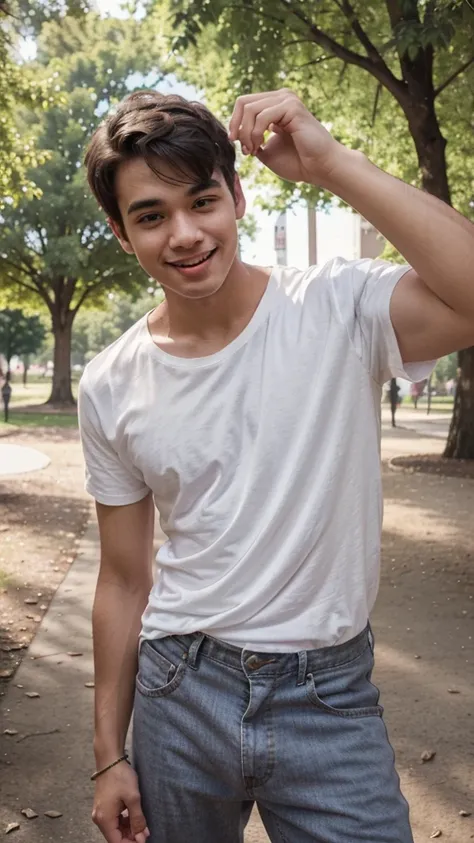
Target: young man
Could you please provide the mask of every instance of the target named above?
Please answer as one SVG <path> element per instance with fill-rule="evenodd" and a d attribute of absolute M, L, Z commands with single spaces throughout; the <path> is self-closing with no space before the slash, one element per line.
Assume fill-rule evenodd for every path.
<path fill-rule="evenodd" d="M 474 344 L 474 227 L 451 208 L 377 169 L 362 155 L 338 144 L 293 93 L 285 89 L 238 98 L 228 133 L 201 104 L 142 91 L 129 96 L 95 133 L 86 158 L 90 185 L 122 246 L 163 288 L 166 300 L 90 363 L 81 381 L 80 416 L 89 490 L 96 499 L 101 541 L 101 562 L 93 615 L 96 682 L 96 785 L 94 818 L 108 842 L 157 843 L 240 843 L 254 801 L 273 843 L 410 843 L 412 836 L 375 688 L 371 683 L 373 640 L 368 620 L 377 593 L 382 505 L 379 460 L 381 386 L 392 377 L 425 378 L 437 356 Z M 408 266 L 337 259 L 318 269 L 248 266 L 238 259 L 236 221 L 244 215 L 245 201 L 234 168 L 234 140 L 282 178 L 322 185 L 358 210 L 402 252 Z M 155 505 L 167 540 L 158 552 L 158 576 L 152 585 L 152 547 Z M 133 770 L 124 759 L 126 734 L 134 704 Z"/>

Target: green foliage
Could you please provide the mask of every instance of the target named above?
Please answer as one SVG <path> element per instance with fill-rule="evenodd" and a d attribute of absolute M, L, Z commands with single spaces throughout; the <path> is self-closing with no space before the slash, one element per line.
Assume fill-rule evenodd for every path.
<path fill-rule="evenodd" d="M 436 386 L 444 386 L 448 380 L 456 380 L 458 364 L 458 357 L 456 353 L 453 353 L 442 358 L 438 361 L 434 370 L 434 378 Z"/>
<path fill-rule="evenodd" d="M 23 115 L 24 124 L 37 134 L 37 147 L 47 158 L 43 166 L 30 168 L 29 175 L 39 189 L 39 196 L 25 197 L 16 205 L 5 203 L 2 213 L 2 228 L 0 232 L 0 280 L 4 297 L 8 289 L 8 300 L 23 301 L 35 293 L 53 314 L 56 306 L 74 314 L 91 295 L 98 300 L 113 286 L 136 291 L 147 281 L 134 261 L 124 254 L 108 227 L 87 187 L 82 162 L 85 142 L 100 120 L 101 113 L 128 91 L 127 81 L 133 71 L 150 69 L 150 59 L 143 56 L 144 44 L 134 21 L 103 20 L 91 14 L 80 23 L 71 17 L 45 24 L 39 39 L 39 61 L 31 66 L 39 80 L 53 78 L 62 95 L 60 101 L 51 103 L 46 110 L 31 110 Z"/>
<path fill-rule="evenodd" d="M 465 66 L 474 56 L 474 8 L 463 0 L 397 0 L 376 4 L 358 0 L 336 3 L 331 0 L 287 0 L 275 4 L 274 0 L 238 0 L 230 4 L 223 0 L 149 0 L 149 24 L 171 43 L 174 53 L 174 73 L 205 92 L 208 104 L 227 121 L 238 94 L 288 86 L 298 92 L 311 111 L 330 128 L 334 136 L 346 145 L 364 150 L 381 168 L 418 186 L 422 175 L 402 104 L 406 104 L 409 75 L 433 64 L 432 75 L 437 117 L 447 142 L 446 156 L 454 205 L 464 214 L 474 219 L 472 138 L 474 105 L 474 64 Z M 280 182 L 258 165 L 249 164 L 267 207 L 280 208 L 300 198 L 326 203 L 329 197 L 317 189 Z"/>
<path fill-rule="evenodd" d="M 9 367 L 11 357 L 16 356 L 21 357 L 34 354 L 39 350 L 45 337 L 45 329 L 40 319 L 36 316 L 27 316 L 19 309 L 5 309 L 0 312 L 0 352 L 5 358 Z"/>
<path fill-rule="evenodd" d="M 87 5 L 78 0 L 68 2 L 48 2 L 37 0 L 9 0 L 9 3 L 0 3 L 0 65 L 2 69 L 0 76 L 0 208 L 5 197 L 13 203 L 22 198 L 41 194 L 28 174 L 29 169 L 43 165 L 48 153 L 36 149 L 36 136 L 33 129 L 26 131 L 19 118 L 22 109 L 33 108 L 43 109 L 59 98 L 52 78 L 38 79 L 33 70 L 19 61 L 18 50 L 22 38 L 35 32 L 46 18 L 51 19 L 60 17 L 67 12 L 80 17 Z"/>
<path fill-rule="evenodd" d="M 111 293 L 102 309 L 85 309 L 78 314 L 73 326 L 72 349 L 72 364 L 84 365 L 106 347 L 117 339 L 146 313 L 156 307 L 163 299 L 163 294 L 160 288 L 150 288 L 135 300 L 128 295 Z"/>

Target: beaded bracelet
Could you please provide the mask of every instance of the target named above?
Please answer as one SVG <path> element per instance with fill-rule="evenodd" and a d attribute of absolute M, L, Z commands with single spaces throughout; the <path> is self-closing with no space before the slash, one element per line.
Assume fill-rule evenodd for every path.
<path fill-rule="evenodd" d="M 101 769 L 94 772 L 91 777 L 91 781 L 95 781 L 98 777 L 112 768 L 123 761 L 125 761 L 130 764 L 127 753 L 126 753 L 105 767 Z"/>

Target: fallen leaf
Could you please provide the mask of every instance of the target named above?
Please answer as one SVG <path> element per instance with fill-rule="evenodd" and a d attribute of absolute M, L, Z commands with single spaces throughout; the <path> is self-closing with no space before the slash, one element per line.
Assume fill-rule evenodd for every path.
<path fill-rule="evenodd" d="M 43 604 L 39 606 L 40 610 L 44 610 L 43 611 L 47 609 L 47 605 Z"/>
<path fill-rule="evenodd" d="M 38 817 L 38 815 L 33 809 L 29 808 L 26 808 L 21 810 L 22 814 L 29 819 L 32 819 Z"/>
<path fill-rule="evenodd" d="M 95 683 L 93 682 L 86 682 L 85 685 L 85 687 L 89 688 L 93 688 L 95 687 Z"/>
<path fill-rule="evenodd" d="M 459 813 L 460 816 L 463 817 L 467 817 L 471 816 L 471 812 L 463 810 L 462 809 Z"/>
<path fill-rule="evenodd" d="M 38 598 L 26 598 L 24 601 L 25 604 L 30 605 L 36 605 L 38 602 Z"/>
<path fill-rule="evenodd" d="M 10 650 L 13 651 L 17 651 L 23 649 L 25 649 L 29 646 L 25 643 L 21 643 L 17 644 L 14 644 L 10 645 Z"/>
<path fill-rule="evenodd" d="M 452 688 L 448 688 L 448 693 L 453 694 L 460 694 L 460 691 L 458 689 Z"/>
<path fill-rule="evenodd" d="M 436 752 L 434 751 L 425 750 L 421 755 L 421 759 L 422 763 L 425 763 L 431 761 L 436 756 Z"/>
<path fill-rule="evenodd" d="M 2 651 L 5 652 L 10 652 L 12 648 L 11 646 L 7 645 L 3 645 L 1 648 Z"/>
<path fill-rule="evenodd" d="M 421 657 L 420 655 L 415 655 L 414 658 L 418 660 L 422 658 Z"/>
<path fill-rule="evenodd" d="M 12 729 L 5 729 L 3 732 L 3 734 L 9 736 L 13 736 L 18 734 L 18 730 Z"/>
<path fill-rule="evenodd" d="M 83 655 L 83 653 L 81 652 L 75 652 L 71 651 L 73 652 L 68 652 L 67 655 L 71 657 L 78 657 Z"/>
<path fill-rule="evenodd" d="M 37 692 L 33 691 L 31 692 L 26 692 L 25 695 L 26 697 L 31 698 L 36 698 L 40 697 L 40 694 Z"/>
<path fill-rule="evenodd" d="M 442 836 L 442 830 L 440 829 L 435 829 L 431 835 L 430 834 L 430 839 L 433 839 L 438 838 Z"/>
<path fill-rule="evenodd" d="M 9 824 L 8 824 L 5 830 L 5 834 L 9 834 L 11 832 L 20 828 L 20 824 L 18 823 L 14 822 Z"/>
<path fill-rule="evenodd" d="M 6 679 L 10 678 L 13 674 L 13 670 L 11 669 L 3 669 L 5 670 L 0 670 L 0 679 Z"/>
<path fill-rule="evenodd" d="M 50 818 L 58 818 L 62 816 L 62 813 L 54 810 L 49 810 L 45 812 L 44 811 L 44 815 Z"/>

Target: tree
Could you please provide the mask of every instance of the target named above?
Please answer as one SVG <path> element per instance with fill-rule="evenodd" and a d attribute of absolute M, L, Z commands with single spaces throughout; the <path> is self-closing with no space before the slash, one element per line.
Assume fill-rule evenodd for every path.
<path fill-rule="evenodd" d="M 344 143 L 365 149 L 377 164 L 461 210 L 468 217 L 474 218 L 472 135 L 474 94 L 474 4 L 460 0 L 385 0 L 379 4 L 357 0 L 237 0 L 230 4 L 222 0 L 153 0 L 149 20 L 171 38 L 176 57 L 175 72 L 204 90 L 211 106 L 228 116 L 237 94 L 289 85 L 297 90 L 315 114 L 331 125 L 332 133 Z M 474 459 L 474 350 L 470 349 L 459 354 L 460 374 L 452 423 L 445 454 L 451 457 Z M 279 184 L 280 206 L 297 197 L 323 201 L 323 193 L 299 185 Z M 259 181 L 276 183 L 263 172 Z"/>
<path fill-rule="evenodd" d="M 111 293 L 106 308 L 98 309 L 85 309 L 79 313 L 74 323 L 72 342 L 72 358 L 74 363 L 84 365 L 108 345 L 117 339 L 146 313 L 156 307 L 164 297 L 160 287 L 150 288 L 136 299 L 121 293 Z"/>
<path fill-rule="evenodd" d="M 81 17 L 88 5 L 74 0 L 69 2 L 48 3 L 37 0 L 0 0 L 0 65 L 2 70 L 0 80 L 0 209 L 5 197 L 14 202 L 25 195 L 39 195 L 36 186 L 28 177 L 27 170 L 44 162 L 46 155 L 36 149 L 34 131 L 27 135 L 23 132 L 19 132 L 16 117 L 19 107 L 46 107 L 48 103 L 58 99 L 58 93 L 54 89 L 54 79 L 38 80 L 31 68 L 25 66 L 18 60 L 18 47 L 22 37 L 33 34 L 45 19 L 57 18 L 66 13 Z"/>
<path fill-rule="evenodd" d="M 24 358 L 34 354 L 40 349 L 46 334 L 44 327 L 38 316 L 28 316 L 18 309 L 6 309 L 0 311 L 0 353 L 6 358 L 8 374 L 10 371 L 11 359 L 15 356 Z"/>
<path fill-rule="evenodd" d="M 27 111 L 20 115 L 25 124 L 37 127 L 39 148 L 49 153 L 45 165 L 30 170 L 29 175 L 38 187 L 41 195 L 24 199 L 16 205 L 7 203 L 2 213 L 0 237 L 0 280 L 4 297 L 22 302 L 38 298 L 49 311 L 54 338 L 54 371 L 50 404 L 61 405 L 73 403 L 70 363 L 71 334 L 74 318 L 86 301 L 102 302 L 107 291 L 113 288 L 138 292 L 148 282 L 135 260 L 124 254 L 108 227 L 104 217 L 86 186 L 84 169 L 81 165 L 85 141 L 110 105 L 129 91 L 128 81 L 133 71 L 150 71 L 153 49 L 146 39 L 146 31 L 135 21 L 102 20 L 95 14 L 79 20 L 68 18 L 44 24 L 38 42 L 38 60 L 35 65 L 37 76 L 54 77 L 62 95 L 61 101 L 52 103 L 45 111 Z"/>

